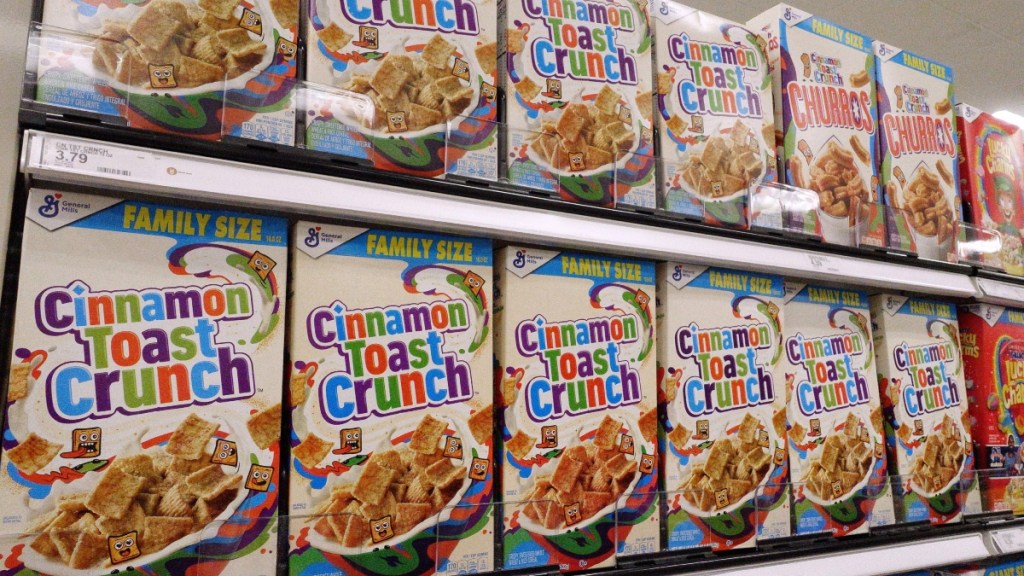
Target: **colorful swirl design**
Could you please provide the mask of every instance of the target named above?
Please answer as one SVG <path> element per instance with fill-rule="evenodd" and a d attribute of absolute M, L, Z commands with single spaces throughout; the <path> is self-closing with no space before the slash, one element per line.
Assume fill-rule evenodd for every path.
<path fill-rule="evenodd" d="M 643 362 L 654 348 L 654 327 L 650 307 L 643 307 L 637 302 L 636 291 L 628 286 L 616 283 L 594 284 L 589 293 L 591 304 L 594 308 L 610 310 L 617 310 L 621 312 L 635 314 L 641 321 L 641 325 L 644 342 L 636 361 Z M 620 295 L 623 300 L 633 309 L 629 310 L 618 310 L 615 302 L 605 303 L 606 298 L 614 299 L 614 295 Z M 621 294 L 617 291 L 621 289 Z"/>

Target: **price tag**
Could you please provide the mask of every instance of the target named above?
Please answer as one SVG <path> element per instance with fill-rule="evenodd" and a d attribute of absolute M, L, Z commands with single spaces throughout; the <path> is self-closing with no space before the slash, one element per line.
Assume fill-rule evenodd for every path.
<path fill-rule="evenodd" d="M 992 541 L 1001 554 L 1010 554 L 1024 551 L 1024 529 L 1008 529 L 1004 530 L 990 532 Z"/>
<path fill-rule="evenodd" d="M 153 171 L 153 159 L 151 154 L 101 144 L 77 142 L 73 140 L 54 137 L 46 137 L 43 142 L 40 165 L 61 170 L 121 179 L 141 180 L 150 179 Z"/>
<path fill-rule="evenodd" d="M 836 260 L 830 256 L 818 254 L 809 254 L 808 256 L 810 265 L 812 268 L 820 272 L 840 273 L 841 270 Z"/>

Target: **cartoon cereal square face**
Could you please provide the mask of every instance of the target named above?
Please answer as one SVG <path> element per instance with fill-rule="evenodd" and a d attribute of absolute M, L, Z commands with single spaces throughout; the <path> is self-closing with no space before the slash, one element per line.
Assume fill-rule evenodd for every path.
<path fill-rule="evenodd" d="M 484 481 L 486 478 L 488 467 L 488 460 L 481 458 L 473 458 L 469 474 L 469 477 L 474 480 Z"/>
<path fill-rule="evenodd" d="M 777 304 L 771 301 L 768 305 L 768 311 L 770 315 L 777 317 L 779 313 L 779 308 Z"/>
<path fill-rule="evenodd" d="M 556 425 L 551 425 L 549 426 L 542 426 L 542 442 L 538 444 L 538 448 L 555 448 L 558 444 L 558 430 Z"/>
<path fill-rule="evenodd" d="M 717 196 L 721 194 L 722 190 L 722 182 L 720 181 L 716 181 L 711 183 L 713 193 Z"/>
<path fill-rule="evenodd" d="M 561 99 L 562 95 L 562 85 L 561 80 L 557 79 L 549 78 L 546 81 L 546 90 L 543 95 L 546 97 L 554 99 Z"/>
<path fill-rule="evenodd" d="M 574 504 L 563 506 L 565 522 L 567 526 L 571 526 L 581 521 L 580 503 L 572 503 Z"/>
<path fill-rule="evenodd" d="M 639 470 L 641 474 L 649 474 L 653 472 L 654 468 L 654 456 L 650 454 L 642 454 L 639 465 Z"/>
<path fill-rule="evenodd" d="M 72 458 L 90 458 L 97 457 L 101 454 L 102 446 L 102 430 L 97 426 L 92 428 L 83 428 L 73 430 L 72 445 Z"/>
<path fill-rule="evenodd" d="M 139 545 L 137 531 L 132 531 L 120 536 L 112 536 L 108 537 L 108 542 L 109 556 L 112 564 L 116 564 L 130 560 L 141 556 L 141 551 Z"/>
<path fill-rule="evenodd" d="M 260 15 L 248 8 L 244 8 L 242 15 L 239 21 L 239 27 L 240 27 L 261 36 L 263 31 L 262 26 L 262 19 Z"/>
<path fill-rule="evenodd" d="M 810 420 L 809 422 L 811 430 L 808 434 L 810 436 L 821 436 L 821 428 L 820 419 L 815 418 Z"/>
<path fill-rule="evenodd" d="M 692 437 L 697 440 L 707 440 L 709 436 L 709 420 L 698 420 L 696 424 L 696 434 Z"/>
<path fill-rule="evenodd" d="M 447 436 L 445 439 L 445 445 L 443 453 L 445 457 L 461 459 L 463 455 L 462 443 L 460 438 L 452 436 Z"/>
<path fill-rule="evenodd" d="M 238 462 L 238 455 L 236 442 L 217 438 L 214 451 L 210 459 L 210 463 L 232 466 L 237 466 Z"/>
<path fill-rule="evenodd" d="M 693 116 L 692 118 L 691 131 L 698 133 L 704 133 L 704 121 L 702 116 Z"/>
<path fill-rule="evenodd" d="M 485 282 L 481 276 L 471 271 L 468 270 L 464 278 L 464 284 L 469 287 L 473 294 L 478 295 Z"/>
<path fill-rule="evenodd" d="M 646 310 L 650 302 L 650 296 L 643 291 L 638 289 L 635 293 L 635 299 L 637 303 L 642 310 Z"/>
<path fill-rule="evenodd" d="M 481 96 L 487 100 L 494 100 L 497 95 L 496 87 L 494 85 L 484 82 L 486 83 L 482 83 L 481 90 Z"/>
<path fill-rule="evenodd" d="M 728 489 L 721 489 L 715 492 L 715 496 L 716 506 L 718 509 L 725 508 L 729 503 Z"/>
<path fill-rule="evenodd" d="M 452 70 L 452 74 L 457 77 L 465 80 L 469 80 L 469 66 L 468 62 L 460 58 L 456 58 Z"/>
<path fill-rule="evenodd" d="M 777 448 L 774 452 L 773 461 L 776 466 L 780 466 L 783 464 L 785 457 L 785 450 L 782 448 Z"/>
<path fill-rule="evenodd" d="M 297 47 L 296 43 L 287 40 L 283 38 L 279 38 L 277 42 L 276 51 L 287 61 L 291 61 L 297 55 Z"/>
<path fill-rule="evenodd" d="M 268 256 L 256 250 L 248 262 L 248 266 L 263 280 L 265 281 L 276 265 L 276 262 Z"/>
<path fill-rule="evenodd" d="M 641 127 L 641 139 L 647 142 L 653 141 L 653 132 L 650 128 L 646 127 Z"/>
<path fill-rule="evenodd" d="M 268 491 L 275 471 L 273 467 L 264 466 L 256 464 L 253 464 L 246 479 L 245 488 L 252 490 L 263 492 Z"/>
<path fill-rule="evenodd" d="M 875 442 L 875 457 L 879 459 L 883 457 L 884 453 L 884 445 L 879 442 Z"/>
<path fill-rule="evenodd" d="M 392 517 L 389 515 L 382 518 L 370 521 L 371 536 L 373 543 L 378 543 L 391 538 L 394 536 L 392 525 Z"/>
<path fill-rule="evenodd" d="M 914 422 L 914 435 L 924 435 L 924 427 L 922 419 L 915 419 Z"/>
<path fill-rule="evenodd" d="M 378 28 L 367 26 L 359 26 L 359 39 L 356 44 L 363 48 L 374 50 L 378 48 Z"/>
<path fill-rule="evenodd" d="M 569 162 L 571 171 L 579 171 L 585 169 L 585 155 L 581 152 L 574 152 L 569 154 Z"/>
<path fill-rule="evenodd" d="M 843 491 L 842 481 L 838 480 L 834 480 L 831 484 L 831 489 L 834 497 L 838 497 L 838 496 L 842 495 Z"/>
<path fill-rule="evenodd" d="M 157 65 L 149 64 L 148 68 L 151 86 L 155 89 L 158 88 L 175 88 L 177 84 L 174 73 L 174 65 Z"/>
<path fill-rule="evenodd" d="M 631 111 L 628 106 L 622 105 L 620 107 L 618 117 L 620 121 L 627 124 L 631 123 Z"/>
<path fill-rule="evenodd" d="M 867 426 L 862 424 L 859 429 L 859 433 L 858 437 L 861 442 L 864 443 L 870 444 L 870 438 Z"/>
<path fill-rule="evenodd" d="M 632 435 L 623 434 L 620 440 L 619 447 L 619 452 L 627 454 L 634 454 L 634 441 Z"/>
<path fill-rule="evenodd" d="M 408 130 L 407 126 L 405 112 L 400 110 L 399 112 L 388 112 L 387 119 L 389 132 L 403 132 Z"/>
<path fill-rule="evenodd" d="M 361 442 L 362 434 L 361 428 L 348 428 L 340 430 L 340 443 L 341 449 L 335 452 L 342 454 L 359 454 L 362 450 Z"/>
<path fill-rule="evenodd" d="M 760 430 L 758 434 L 758 446 L 765 448 L 769 447 L 769 436 L 767 430 Z"/>

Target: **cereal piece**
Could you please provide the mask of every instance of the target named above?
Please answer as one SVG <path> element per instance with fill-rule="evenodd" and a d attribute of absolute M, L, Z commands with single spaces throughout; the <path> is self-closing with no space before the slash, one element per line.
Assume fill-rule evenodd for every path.
<path fill-rule="evenodd" d="M 143 526 L 143 521 L 147 514 L 138 502 L 133 502 L 122 518 L 118 519 L 105 516 L 98 517 L 96 521 L 96 526 L 101 534 L 108 536 L 115 536 L 127 533 L 132 530 L 141 530 Z"/>
<path fill-rule="evenodd" d="M 934 106 L 934 110 L 937 114 L 942 115 L 949 113 L 952 108 L 950 100 L 948 98 L 944 98 L 936 103 Z"/>
<path fill-rule="evenodd" d="M 506 32 L 506 50 L 510 53 L 520 53 L 524 50 L 525 44 L 525 31 L 517 28 L 509 28 Z M 528 100 L 532 98 L 525 98 Z"/>
<path fill-rule="evenodd" d="M 169 489 L 162 497 L 157 508 L 158 515 L 165 516 L 191 517 L 192 513 L 192 505 L 195 500 L 191 495 L 184 491 L 181 485 L 176 484 Z"/>
<path fill-rule="evenodd" d="M 371 86 L 381 95 L 390 99 L 396 98 L 411 75 L 401 68 L 393 58 L 386 57 L 374 73 L 370 81 Z"/>
<path fill-rule="evenodd" d="M 614 114 L 619 103 L 619 93 L 606 84 L 604 84 L 594 100 L 594 106 L 599 110 L 607 114 Z"/>
<path fill-rule="evenodd" d="M 394 525 L 394 533 L 401 534 L 409 532 L 418 524 L 432 515 L 433 510 L 430 504 L 422 503 L 398 503 L 397 508 Z"/>
<path fill-rule="evenodd" d="M 475 48 L 475 55 L 479 64 L 484 72 L 488 74 L 493 74 L 496 69 L 497 61 L 497 42 L 491 42 L 486 44 L 480 45 Z"/>
<path fill-rule="evenodd" d="M 772 421 L 774 430 L 779 438 L 785 439 L 787 427 L 787 417 L 785 408 L 783 408 L 774 412 Z"/>
<path fill-rule="evenodd" d="M 468 426 L 472 435 L 477 442 L 482 445 L 486 445 L 491 439 L 493 431 L 493 406 L 489 404 L 473 413 L 468 420 Z"/>
<path fill-rule="evenodd" d="M 333 52 L 339 52 L 353 39 L 353 35 L 343 29 L 333 22 L 332 22 L 316 33 L 321 43 Z"/>
<path fill-rule="evenodd" d="M 868 150 L 861 140 L 859 136 L 853 134 L 850 138 L 850 143 L 854 152 L 861 161 L 866 164 L 871 161 L 870 154 Z"/>
<path fill-rule="evenodd" d="M 652 91 L 644 91 L 636 94 L 637 109 L 643 119 L 649 120 L 652 118 L 653 112 L 653 101 L 654 97 Z"/>
<path fill-rule="evenodd" d="M 181 423 L 171 436 L 166 447 L 166 453 L 188 460 L 197 460 L 203 455 L 206 445 L 219 427 L 216 423 L 207 421 L 191 412 L 188 417 Z"/>
<path fill-rule="evenodd" d="M 638 427 L 645 440 L 652 443 L 656 443 L 657 439 L 658 416 L 656 407 L 653 407 L 642 413 L 638 421 Z"/>
<path fill-rule="evenodd" d="M 510 440 L 506 442 L 505 447 L 518 460 L 523 460 L 532 451 L 537 439 L 521 431 L 517 431 Z"/>
<path fill-rule="evenodd" d="M 741 423 L 740 424 L 737 436 L 742 442 L 747 443 L 754 441 L 760 425 L 760 420 L 751 413 L 746 413 Z"/>
<path fill-rule="evenodd" d="M 691 438 L 692 432 L 683 425 L 678 422 L 675 427 L 667 435 L 668 439 L 672 442 L 673 446 L 678 450 L 682 450 Z"/>
<path fill-rule="evenodd" d="M 575 141 L 578 137 L 583 129 L 589 122 L 589 115 L 585 105 L 577 103 L 573 103 L 568 105 L 562 113 L 556 126 L 556 130 L 560 136 L 566 140 Z"/>
<path fill-rule="evenodd" d="M 105 472 L 86 500 L 86 506 L 91 510 L 99 515 L 119 519 L 125 515 L 142 488 L 145 481 L 141 478 L 129 474 L 117 468 L 111 468 Z"/>
<path fill-rule="evenodd" d="M 616 440 L 622 425 L 619 421 L 614 419 L 608 415 L 605 415 L 595 432 L 593 444 L 601 449 L 608 450 L 613 449 L 616 445 Z"/>
<path fill-rule="evenodd" d="M 619 480 L 623 479 L 632 474 L 635 470 L 635 465 L 619 452 L 615 457 L 605 462 L 604 468 L 614 479 Z M 557 487 L 559 486 L 554 483 L 560 480 L 558 470 L 556 469 L 553 484 Z"/>
<path fill-rule="evenodd" d="M 609 152 L 603 149 L 588 145 L 585 147 L 584 160 L 586 169 L 591 170 L 614 161 L 615 157 Z"/>
<path fill-rule="evenodd" d="M 262 449 L 266 449 L 281 440 L 281 411 L 282 407 L 281 403 L 277 403 L 251 416 L 247 422 L 247 428 L 256 446 Z"/>
<path fill-rule="evenodd" d="M 870 80 L 870 76 L 866 70 L 861 70 L 861 71 L 854 73 L 850 76 L 850 83 L 853 87 L 857 88 L 865 86 Z"/>
<path fill-rule="evenodd" d="M 299 10 L 299 0 L 269 0 L 269 3 L 276 19 L 284 28 L 290 29 L 294 29 L 298 26 Z"/>
<path fill-rule="evenodd" d="M 432 416 L 428 413 L 420 422 L 414 431 L 410 440 L 409 445 L 410 449 L 421 454 L 436 454 L 442 437 L 447 427 L 447 423 Z"/>
<path fill-rule="evenodd" d="M 29 386 L 32 368 L 32 364 L 23 361 L 22 363 L 14 364 L 11 368 L 8 384 L 7 396 L 8 402 L 24 399 L 27 395 Z"/>
<path fill-rule="evenodd" d="M 670 73 L 662 71 L 657 73 L 657 93 L 660 95 L 667 95 L 671 93 L 673 81 Z"/>
<path fill-rule="evenodd" d="M 610 492 L 596 491 L 583 491 L 581 498 L 581 514 L 584 518 L 588 518 L 594 516 L 602 509 L 609 505 L 614 499 Z"/>
<path fill-rule="evenodd" d="M 54 542 L 49 533 L 44 532 L 38 535 L 30 544 L 30 548 L 42 555 L 48 557 L 59 557 L 60 555 L 58 550 Z"/>
<path fill-rule="evenodd" d="M 455 53 L 456 45 L 445 40 L 441 34 L 435 33 L 424 46 L 421 55 L 422 59 L 432 66 L 439 68 L 447 68 L 449 60 Z"/>
<path fill-rule="evenodd" d="M 465 466 L 453 466 L 448 458 L 444 458 L 433 464 L 425 469 L 423 477 L 429 485 L 442 489 L 447 489 L 459 482 L 466 476 L 466 470 Z"/>
<path fill-rule="evenodd" d="M 132 38 L 144 46 L 154 49 L 160 49 L 166 46 L 181 30 L 181 23 L 177 21 L 168 19 L 161 7 L 162 2 L 155 1 L 149 3 L 137 13 L 128 27 L 128 31 Z"/>
<path fill-rule="evenodd" d="M 361 502 L 375 504 L 380 504 L 388 490 L 389 485 L 394 482 L 398 475 L 396 471 L 385 468 L 372 459 L 363 468 L 362 473 L 353 490 L 353 496 Z"/>
<path fill-rule="evenodd" d="M 87 531 L 79 533 L 74 549 L 67 561 L 68 566 L 73 569 L 83 569 L 88 568 L 96 564 L 101 560 L 108 557 L 108 551 L 107 538 L 102 535 Z"/>
<path fill-rule="evenodd" d="M 731 456 L 732 446 L 730 442 L 721 440 L 714 443 L 705 462 L 704 472 L 710 479 L 717 480 L 723 478 L 728 461 Z"/>
<path fill-rule="evenodd" d="M 33 474 L 45 467 L 54 459 L 61 450 L 64 445 L 50 442 L 32 432 L 15 447 L 6 452 L 7 458 L 24 474 Z"/>
<path fill-rule="evenodd" d="M 362 503 L 359 508 L 362 515 L 366 518 L 382 518 L 386 516 L 394 516 L 397 511 L 397 500 L 392 492 L 387 491 L 379 504 Z"/>
<path fill-rule="evenodd" d="M 515 86 L 516 90 L 525 101 L 532 101 L 541 91 L 541 87 L 533 81 L 530 77 L 524 76 Z"/>
<path fill-rule="evenodd" d="M 146 551 L 151 552 L 161 550 L 171 543 L 189 534 L 193 528 L 193 523 L 191 517 L 152 516 L 145 518 L 142 537 Z"/>
<path fill-rule="evenodd" d="M 315 468 L 329 454 L 333 446 L 332 442 L 323 439 L 312 433 L 310 433 L 299 445 L 292 449 L 292 455 L 296 458 L 307 468 Z"/>
<path fill-rule="evenodd" d="M 859 435 L 860 419 L 853 412 L 849 412 L 845 420 L 844 435 L 850 438 L 855 438 Z"/>
<path fill-rule="evenodd" d="M 571 491 L 573 486 L 578 479 L 584 467 L 583 463 L 572 459 L 563 457 L 559 459 L 552 478 L 551 484 L 557 490 L 563 492 Z"/>
<path fill-rule="evenodd" d="M 155 515 L 161 499 L 161 495 L 157 494 L 143 492 L 137 496 L 137 500 L 142 508 L 146 515 Z"/>
<path fill-rule="evenodd" d="M 410 130 L 419 130 L 445 121 L 445 115 L 438 111 L 413 103 L 409 105 L 410 113 L 408 116 L 408 126 Z"/>
<path fill-rule="evenodd" d="M 225 475 L 219 464 L 212 464 L 193 473 L 185 479 L 185 489 L 191 494 L 204 499 L 213 499 L 234 488 L 241 482 L 241 475 Z"/>

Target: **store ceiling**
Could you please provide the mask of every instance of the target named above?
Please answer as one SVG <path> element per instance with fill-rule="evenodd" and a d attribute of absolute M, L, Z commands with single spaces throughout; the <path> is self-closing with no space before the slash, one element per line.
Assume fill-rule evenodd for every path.
<path fill-rule="evenodd" d="M 1024 52 L 1024 0 L 794 0 L 791 5 L 891 44 L 952 66 L 955 72 L 957 100 L 968 103 L 988 112 L 1006 109 L 1024 116 L 1024 66 L 1020 63 Z M 776 4 L 778 0 L 680 0 L 685 4 L 734 20 L 743 21 Z"/>

